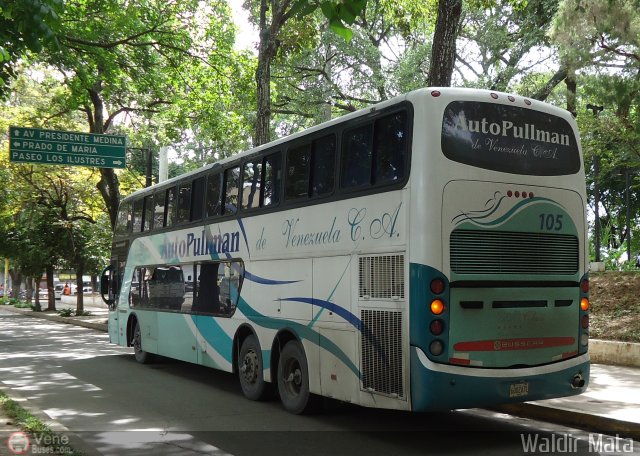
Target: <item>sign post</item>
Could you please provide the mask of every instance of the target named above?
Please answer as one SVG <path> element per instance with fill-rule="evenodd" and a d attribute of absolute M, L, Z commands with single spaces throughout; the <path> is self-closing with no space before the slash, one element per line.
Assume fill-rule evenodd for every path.
<path fill-rule="evenodd" d="M 76 166 L 84 166 L 104 168 L 124 168 L 126 155 L 126 137 L 119 135 L 108 135 L 61 131 L 19 127 L 9 127 L 10 145 L 10 162 L 35 163 L 53 165 Z"/>

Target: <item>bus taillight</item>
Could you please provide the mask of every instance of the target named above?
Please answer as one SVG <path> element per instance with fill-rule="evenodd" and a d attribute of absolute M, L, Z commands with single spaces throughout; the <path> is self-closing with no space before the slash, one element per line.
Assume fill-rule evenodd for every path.
<path fill-rule="evenodd" d="M 443 280 L 439 278 L 437 278 L 432 280 L 430 284 L 430 288 L 431 292 L 435 295 L 439 295 L 443 293 L 445 289 L 445 284 Z"/>
<path fill-rule="evenodd" d="M 590 304 L 588 298 L 582 298 L 580 301 L 580 309 L 585 312 L 589 310 L 590 306 Z"/>
<path fill-rule="evenodd" d="M 443 313 L 445 307 L 443 301 L 439 299 L 436 299 L 431 302 L 430 308 L 432 313 L 436 315 L 439 315 Z"/>
<path fill-rule="evenodd" d="M 429 346 L 429 350 L 432 355 L 435 356 L 439 356 L 443 353 L 444 349 L 444 346 L 441 340 L 434 340 Z"/>
<path fill-rule="evenodd" d="M 580 288 L 583 293 L 588 293 L 589 291 L 589 280 L 587 279 L 583 279 L 580 284 Z M 584 308 L 583 310 L 585 310 Z"/>
<path fill-rule="evenodd" d="M 442 333 L 444 329 L 444 324 L 442 320 L 438 319 L 431 321 L 430 328 L 430 330 L 432 334 L 437 336 L 438 335 L 442 334 Z"/>
<path fill-rule="evenodd" d="M 589 316 L 587 315 L 582 315 L 581 320 L 581 327 L 584 329 L 588 329 L 589 325 Z"/>

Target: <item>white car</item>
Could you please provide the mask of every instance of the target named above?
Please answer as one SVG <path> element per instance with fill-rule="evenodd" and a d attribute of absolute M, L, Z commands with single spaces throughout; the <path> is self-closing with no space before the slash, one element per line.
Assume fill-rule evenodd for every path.
<path fill-rule="evenodd" d="M 64 288 L 64 284 L 57 284 L 54 286 L 54 290 L 55 300 L 61 300 L 62 293 Z"/>

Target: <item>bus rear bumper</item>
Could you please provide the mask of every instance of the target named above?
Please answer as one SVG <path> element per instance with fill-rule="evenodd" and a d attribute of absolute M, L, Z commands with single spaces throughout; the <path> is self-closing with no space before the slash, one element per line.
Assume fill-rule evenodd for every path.
<path fill-rule="evenodd" d="M 411 406 L 413 411 L 452 410 L 450 409 L 481 407 L 517 402 L 532 401 L 580 394 L 586 390 L 589 381 L 590 365 L 588 353 L 574 358 L 543 366 L 505 369 L 483 369 L 440 364 L 430 361 L 420 348 L 411 346 Z"/>

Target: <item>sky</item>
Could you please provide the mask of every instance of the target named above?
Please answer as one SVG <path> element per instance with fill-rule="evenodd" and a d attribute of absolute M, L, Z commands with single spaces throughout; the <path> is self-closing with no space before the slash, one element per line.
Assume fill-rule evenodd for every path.
<path fill-rule="evenodd" d="M 248 21 L 248 12 L 242 8 L 242 2 L 239 0 L 231 0 L 228 2 L 231 9 L 234 22 L 239 27 L 239 31 L 236 37 L 236 42 L 235 46 L 236 50 L 250 49 L 255 51 L 255 45 L 258 41 L 258 33 Z"/>

